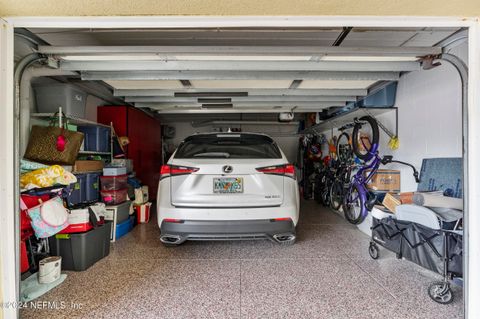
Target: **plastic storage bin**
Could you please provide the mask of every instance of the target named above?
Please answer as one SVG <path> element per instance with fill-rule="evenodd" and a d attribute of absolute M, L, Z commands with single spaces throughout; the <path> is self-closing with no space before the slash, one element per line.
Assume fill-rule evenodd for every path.
<path fill-rule="evenodd" d="M 86 176 L 86 182 L 85 180 L 86 186 L 85 195 L 87 203 L 88 202 L 95 202 L 99 200 L 100 194 L 100 187 L 99 185 L 100 173 L 87 173 Z"/>
<path fill-rule="evenodd" d="M 126 201 L 127 199 L 128 190 L 126 189 L 120 189 L 122 190 L 102 191 L 101 192 L 102 201 L 106 204 L 109 205 L 117 205 L 122 203 Z"/>
<path fill-rule="evenodd" d="M 62 107 L 62 112 L 69 116 L 74 116 L 80 118 L 85 118 L 86 93 L 69 84 L 62 84 L 56 84 L 42 85 L 34 87 L 38 112 L 43 113 L 54 113 L 59 111 L 59 107 Z"/>
<path fill-rule="evenodd" d="M 128 188 L 128 179 L 127 175 L 120 175 L 118 176 L 102 176 L 100 177 L 101 185 L 101 190 L 104 191 L 117 190 L 124 189 Z"/>
<path fill-rule="evenodd" d="M 136 217 L 132 216 L 130 218 L 121 223 L 117 225 L 116 224 L 115 239 L 117 240 L 125 235 L 130 232 L 133 228 L 135 222 L 135 218 Z"/>
<path fill-rule="evenodd" d="M 110 249 L 110 242 L 111 222 L 106 222 L 105 224 L 84 233 L 72 234 L 58 234 L 49 238 L 49 242 L 51 254 L 63 257 L 62 258 L 62 269 L 65 270 L 82 271 L 87 269 L 95 263 L 105 257 L 109 255 Z"/>
<path fill-rule="evenodd" d="M 70 193 L 67 197 L 66 200 L 69 207 L 82 203 L 86 201 L 86 175 L 82 174 L 74 174 L 77 178 L 77 182 L 69 186 Z"/>
<path fill-rule="evenodd" d="M 103 170 L 103 175 L 106 176 L 116 176 L 123 175 L 127 174 L 127 168 L 125 167 L 104 167 Z"/>
<path fill-rule="evenodd" d="M 88 125 L 86 126 L 78 126 L 78 131 L 84 133 L 85 136 L 84 141 L 84 151 L 103 152 L 110 152 L 110 128 L 101 126 L 96 126 Z"/>
<path fill-rule="evenodd" d="M 87 232 L 93 228 L 92 224 L 90 223 L 89 208 L 82 208 L 80 209 L 76 209 L 70 210 L 68 216 L 68 220 L 69 226 L 58 233 L 64 234 Z"/>
<path fill-rule="evenodd" d="M 114 224 L 118 224 L 123 222 L 129 218 L 130 214 L 131 201 L 127 201 L 123 203 L 118 205 L 108 206 L 106 208 L 105 220 L 109 220 L 113 222 Z"/>

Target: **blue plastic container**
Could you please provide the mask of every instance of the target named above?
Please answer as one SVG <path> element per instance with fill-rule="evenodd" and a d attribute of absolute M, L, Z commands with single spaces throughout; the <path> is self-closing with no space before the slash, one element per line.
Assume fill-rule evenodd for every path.
<path fill-rule="evenodd" d="M 84 174 L 74 174 L 77 178 L 77 182 L 70 185 L 68 188 L 70 192 L 66 199 L 68 206 L 73 206 L 82 203 L 86 201 L 86 175 Z"/>
<path fill-rule="evenodd" d="M 380 90 L 372 94 L 357 102 L 357 106 L 362 107 L 392 107 L 395 105 L 395 101 L 397 86 L 397 81 L 389 84 Z"/>
<path fill-rule="evenodd" d="M 86 173 L 86 178 L 85 185 L 86 183 L 85 194 L 85 198 L 87 202 L 95 202 L 99 201 L 100 195 L 99 181 L 100 173 L 88 173 L 87 175 Z"/>
<path fill-rule="evenodd" d="M 91 126 L 78 126 L 78 131 L 84 133 L 84 150 L 94 152 L 110 152 L 110 128 L 106 127 L 99 126 L 95 126 L 89 125 Z"/>
<path fill-rule="evenodd" d="M 134 219 L 135 218 L 130 217 L 130 218 L 121 223 L 117 224 L 116 227 L 116 235 L 115 239 L 117 240 L 125 235 L 131 231 L 133 227 Z"/>

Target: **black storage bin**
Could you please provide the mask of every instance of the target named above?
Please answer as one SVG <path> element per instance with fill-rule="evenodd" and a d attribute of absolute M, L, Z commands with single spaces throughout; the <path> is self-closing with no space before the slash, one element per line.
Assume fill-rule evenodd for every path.
<path fill-rule="evenodd" d="M 84 271 L 101 259 L 109 255 L 110 249 L 110 244 L 111 222 L 105 222 L 105 224 L 84 233 L 70 234 L 58 234 L 49 238 L 50 251 L 52 255 L 57 255 L 62 257 L 62 270 Z"/>

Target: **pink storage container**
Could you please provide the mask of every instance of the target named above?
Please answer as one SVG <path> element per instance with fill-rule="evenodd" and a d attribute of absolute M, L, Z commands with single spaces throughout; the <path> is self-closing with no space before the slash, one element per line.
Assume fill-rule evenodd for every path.
<path fill-rule="evenodd" d="M 104 191 L 119 190 L 126 189 L 128 186 L 128 177 L 125 173 L 125 175 L 111 176 L 102 176 L 100 177 L 101 185 L 101 190 Z"/>
<path fill-rule="evenodd" d="M 101 197 L 103 202 L 108 205 L 117 205 L 122 203 L 126 201 L 127 200 L 128 192 L 126 188 L 125 189 L 106 191 L 101 190 Z"/>

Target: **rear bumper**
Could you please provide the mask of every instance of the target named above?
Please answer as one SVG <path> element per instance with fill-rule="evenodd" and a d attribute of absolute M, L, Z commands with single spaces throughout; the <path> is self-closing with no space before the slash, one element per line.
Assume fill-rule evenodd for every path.
<path fill-rule="evenodd" d="M 295 226 L 291 220 L 284 220 L 276 221 L 268 219 L 263 220 L 230 220 L 226 221 L 204 220 L 187 220 L 180 223 L 162 222 L 160 227 L 161 233 L 161 240 L 165 243 L 180 244 L 187 240 L 237 240 L 260 239 L 268 239 L 277 242 L 289 236 L 291 239 L 295 239 Z"/>

